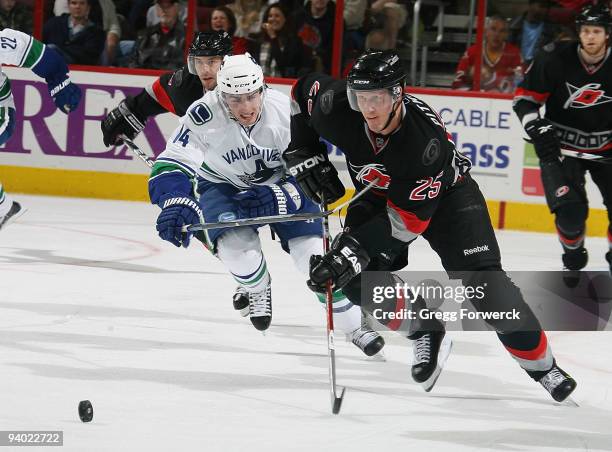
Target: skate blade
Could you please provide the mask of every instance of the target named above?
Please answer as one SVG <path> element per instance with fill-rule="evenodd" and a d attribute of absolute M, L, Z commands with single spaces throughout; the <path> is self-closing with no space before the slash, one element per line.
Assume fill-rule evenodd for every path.
<path fill-rule="evenodd" d="M 387 361 L 386 356 L 384 350 L 380 350 L 379 352 L 372 356 L 365 356 L 366 361 L 381 362 L 385 362 Z"/>
<path fill-rule="evenodd" d="M 436 368 L 432 375 L 425 381 L 421 383 L 421 385 L 425 392 L 430 392 L 433 388 L 438 379 L 451 351 L 453 345 L 452 341 L 445 336 L 443 340 L 439 350 Z"/>
<path fill-rule="evenodd" d="M 562 405 L 573 407 L 578 407 L 580 406 L 573 398 L 568 396 L 565 400 L 561 402 L 561 406 Z"/>
<path fill-rule="evenodd" d="M 0 230 L 1 229 L 12 223 L 19 218 L 25 213 L 27 212 L 27 208 L 24 208 L 23 205 L 22 205 L 20 210 L 5 221 L 5 223 L 0 226 Z"/>

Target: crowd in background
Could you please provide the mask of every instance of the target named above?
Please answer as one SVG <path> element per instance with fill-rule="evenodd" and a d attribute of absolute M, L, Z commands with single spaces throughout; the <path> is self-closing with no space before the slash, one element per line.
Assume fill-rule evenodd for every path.
<path fill-rule="evenodd" d="M 41 40 L 62 54 L 69 64 L 117 66 L 122 67 L 172 70 L 184 65 L 187 24 L 187 4 L 178 0 L 47 0 Z M 336 4 L 330 0 L 198 0 L 193 26 L 194 31 L 225 30 L 233 37 L 235 53 L 249 52 L 264 69 L 265 76 L 296 77 L 311 71 L 331 72 L 332 48 Z M 576 39 L 572 20 L 580 8 L 593 0 L 526 0 L 520 6 L 523 11 L 513 17 L 496 14 L 495 1 L 490 0 L 482 51 L 481 86 L 485 91 L 511 92 L 520 81 L 526 67 L 540 48 L 555 40 Z M 412 2 L 408 0 L 344 0 L 344 27 L 341 66 L 345 75 L 358 54 L 367 48 L 387 49 L 405 47 L 412 30 Z M 33 0 L 0 0 L 0 28 L 13 28 L 32 34 Z M 471 89 L 479 47 L 475 44 L 467 49 L 456 68 L 452 89 Z M 446 13 L 466 13 L 466 1 L 448 1 Z M 417 24 L 421 31 L 434 23 L 435 15 L 425 9 Z"/>

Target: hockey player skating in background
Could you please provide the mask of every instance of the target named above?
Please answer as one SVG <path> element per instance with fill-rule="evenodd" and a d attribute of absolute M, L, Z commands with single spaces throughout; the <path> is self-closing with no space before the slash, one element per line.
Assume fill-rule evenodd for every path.
<path fill-rule="evenodd" d="M 587 266 L 588 255 L 584 245 L 588 212 L 588 202 L 585 189 L 585 173 L 588 171 L 601 193 L 608 212 L 609 223 L 612 224 L 612 165 L 591 159 L 608 159 L 612 157 L 612 60 L 609 43 L 611 25 L 610 10 L 606 5 L 586 6 L 575 19 L 580 42 L 564 42 L 548 44 L 537 56 L 527 72 L 524 80 L 517 89 L 514 99 L 514 108 L 533 144 L 540 161 L 541 175 L 547 203 L 554 216 L 559 239 L 563 250 L 562 261 L 566 270 L 577 271 Z M 609 249 L 605 257 L 612 269 L 612 226 L 608 226 Z M 540 115 L 539 110 L 542 105 L 546 106 L 544 117 Z"/>
<path fill-rule="evenodd" d="M 68 75 L 68 68 L 64 60 L 59 54 L 31 36 L 16 30 L 5 28 L 0 33 L 0 64 L 8 64 L 31 69 L 37 75 L 45 79 L 48 85 L 49 93 L 58 109 L 66 114 L 75 109 L 81 99 L 81 92 L 77 85 L 70 82 Z M 8 141 L 15 129 L 15 107 L 9 79 L 0 68 L 0 145 Z M 0 229 L 19 216 L 24 211 L 21 205 L 7 194 L 0 183 Z"/>
<path fill-rule="evenodd" d="M 283 156 L 289 169 L 307 196 L 318 201 L 323 194 L 329 201 L 343 196 L 344 188 L 319 141 L 320 136 L 344 150 L 350 174 L 357 191 L 363 190 L 369 182 L 376 181 L 375 188 L 349 206 L 344 231 L 335 238 L 328 254 L 311 259 L 309 288 L 321 292 L 330 280 L 336 290 L 340 288 L 354 304 L 361 304 L 362 278 L 358 275 L 362 270 L 375 271 L 378 286 L 394 286 L 396 277 L 388 272 L 404 268 L 408 245 L 420 236 L 426 239 L 440 258 L 451 279 L 461 279 L 465 287 L 486 286 L 488 295 L 482 301 L 470 300 L 477 310 L 483 312 L 506 312 L 516 308 L 520 313 L 520 321 L 493 317 L 487 322 L 496 332 L 501 342 L 529 376 L 543 385 L 556 401 L 562 401 L 575 389 L 576 382 L 557 366 L 545 334 L 520 292 L 502 269 L 499 249 L 484 200 L 477 183 L 470 177 L 470 161 L 457 152 L 439 116 L 420 99 L 403 93 L 406 73 L 396 52 L 390 50 L 367 52 L 359 58 L 349 74 L 348 81 L 339 81 L 322 74 L 311 74 L 299 79 L 293 89 L 295 105 L 291 119 L 291 144 Z M 430 391 L 440 369 L 438 361 L 445 336 L 444 327 L 438 320 L 421 319 L 409 328 L 414 353 L 413 378 Z M 406 300 L 392 296 L 375 307 L 393 313 L 402 313 Z M 389 320 L 385 323 L 391 328 L 397 328 L 397 323 Z"/>
<path fill-rule="evenodd" d="M 191 234 L 182 232 L 181 226 L 205 221 L 210 222 L 300 212 L 319 212 L 318 206 L 304 196 L 293 178 L 287 176 L 280 155 L 290 142 L 289 118 L 290 104 L 288 96 L 265 87 L 262 69 L 249 55 L 225 56 L 217 77 L 219 86 L 191 105 L 154 165 L 149 183 L 151 201 L 163 208 L 157 220 L 157 230 L 161 238 L 179 246 L 188 246 Z M 237 227 L 205 231 L 210 246 L 238 283 L 248 291 L 251 323 L 259 330 L 268 329 L 272 316 L 271 282 L 256 227 Z M 278 223 L 271 226 L 299 270 L 308 275 L 308 263 L 311 256 L 323 252 L 321 221 Z M 377 333 L 361 325 L 361 311 L 338 292 L 333 303 L 336 323 L 366 355 L 374 355 L 383 347 L 384 341 Z M 194 186 L 198 179 L 199 202 Z"/>
<path fill-rule="evenodd" d="M 121 134 L 133 140 L 144 128 L 148 118 L 163 113 L 170 112 L 183 117 L 192 103 L 202 97 L 205 92 L 213 90 L 217 84 L 216 76 L 224 56 L 232 54 L 232 39 L 228 33 L 223 31 L 197 32 L 189 48 L 187 65 L 172 73 L 163 74 L 151 85 L 144 89 L 136 96 L 129 96 L 110 112 L 101 123 L 104 145 L 109 146 L 119 144 Z M 240 285 L 233 297 L 233 307 L 244 316 L 248 315 L 248 294 Z M 205 242 L 202 236 L 199 232 L 195 237 Z"/>

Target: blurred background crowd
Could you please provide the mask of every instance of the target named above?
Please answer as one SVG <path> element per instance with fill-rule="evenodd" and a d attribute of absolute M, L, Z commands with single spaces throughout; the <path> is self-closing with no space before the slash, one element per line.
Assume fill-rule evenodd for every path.
<path fill-rule="evenodd" d="M 234 53 L 249 52 L 264 69 L 265 76 L 294 78 L 311 71 L 331 72 L 336 8 L 334 0 L 195 0 L 195 8 L 189 8 L 187 1 L 165 0 L 0 0 L 0 28 L 13 28 L 36 36 L 62 54 L 69 64 L 172 70 L 184 65 L 185 48 L 189 45 L 192 31 L 225 30 L 234 38 Z M 473 89 L 474 68 L 480 66 L 480 87 L 486 91 L 510 93 L 521 80 L 525 69 L 539 49 L 554 41 L 575 39 L 574 17 L 582 7 L 594 0 L 489 0 L 486 5 L 486 19 L 482 44 L 476 44 L 476 8 L 474 0 L 443 1 L 437 0 L 368 0 L 345 0 L 343 7 L 343 30 L 341 42 L 340 76 L 347 73 L 357 55 L 366 48 L 396 48 L 411 69 L 411 84 L 465 90 Z M 34 22 L 38 14 L 41 25 L 37 31 Z"/>

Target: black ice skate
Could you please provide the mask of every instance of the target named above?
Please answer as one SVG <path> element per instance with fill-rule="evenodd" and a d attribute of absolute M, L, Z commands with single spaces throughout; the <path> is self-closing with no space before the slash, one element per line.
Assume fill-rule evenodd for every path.
<path fill-rule="evenodd" d="M 608 261 L 609 266 L 609 270 L 611 277 L 612 275 L 612 251 L 608 251 L 605 256 L 607 263 Z"/>
<path fill-rule="evenodd" d="M 256 329 L 260 331 L 264 331 L 270 327 L 272 314 L 271 291 L 271 283 L 268 283 L 268 286 L 263 291 L 254 293 L 254 292 L 248 293 L 249 301 L 249 314 L 251 322 Z"/>
<path fill-rule="evenodd" d="M 575 389 L 577 385 L 576 381 L 553 362 L 553 367 L 544 376 L 539 379 L 539 383 L 549 392 L 555 401 L 560 402 L 564 401 Z"/>
<path fill-rule="evenodd" d="M 249 315 L 249 294 L 244 287 L 238 286 L 233 296 L 233 306 L 235 310 L 239 312 L 242 317 L 245 317 Z"/>
<path fill-rule="evenodd" d="M 385 344 L 384 338 L 366 325 L 362 325 L 362 327 L 356 329 L 349 334 L 352 343 L 362 350 L 365 355 L 369 356 L 373 356 L 382 351 Z"/>
<path fill-rule="evenodd" d="M 13 201 L 11 206 L 7 214 L 0 218 L 0 230 L 9 223 L 17 218 L 22 215 L 25 211 L 19 203 L 15 201 Z"/>
<path fill-rule="evenodd" d="M 563 268 L 564 272 L 563 276 L 563 280 L 569 288 L 573 288 L 577 286 L 580 280 L 580 271 L 588 264 L 588 252 L 583 246 L 575 249 L 564 248 L 564 253 L 562 256 Z"/>
<path fill-rule="evenodd" d="M 419 337 L 413 340 L 413 357 L 412 376 L 415 382 L 419 383 L 427 393 L 431 390 L 436 382 L 449 355 L 452 347 L 452 341 L 445 336 L 445 331 L 434 331 L 430 332 L 426 332 Z"/>

